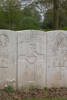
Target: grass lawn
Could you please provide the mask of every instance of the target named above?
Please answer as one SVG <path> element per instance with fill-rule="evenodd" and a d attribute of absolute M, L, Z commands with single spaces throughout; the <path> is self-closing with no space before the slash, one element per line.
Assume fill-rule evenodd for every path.
<path fill-rule="evenodd" d="M 21 99 L 24 100 L 67 100 L 67 99 L 61 99 L 63 98 L 57 99 L 59 98 L 53 99 L 35 99 L 29 98 L 31 99 Z"/>
<path fill-rule="evenodd" d="M 67 27 L 63 27 L 63 28 L 60 29 L 62 30 L 67 30 Z"/>
<path fill-rule="evenodd" d="M 56 30 L 63 30 L 67 31 L 67 27 L 63 27 L 58 29 Z M 53 31 L 55 29 L 44 29 L 42 30 L 48 32 L 49 31 Z"/>

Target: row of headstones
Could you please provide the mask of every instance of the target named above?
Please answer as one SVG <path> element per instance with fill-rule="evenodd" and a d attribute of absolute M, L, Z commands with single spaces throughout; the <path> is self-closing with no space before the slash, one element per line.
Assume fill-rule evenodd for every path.
<path fill-rule="evenodd" d="M 53 31 L 47 32 L 32 30 L 21 31 L 15 32 L 17 31 L 4 30 L 0 30 L 0 88 L 4 88 L 6 86 L 10 85 L 14 87 L 15 88 L 19 88 L 28 86 L 47 87 L 67 87 L 67 31 Z"/>

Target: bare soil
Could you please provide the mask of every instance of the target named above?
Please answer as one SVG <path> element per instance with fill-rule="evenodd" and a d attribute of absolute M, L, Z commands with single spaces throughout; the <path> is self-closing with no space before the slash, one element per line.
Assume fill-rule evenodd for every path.
<path fill-rule="evenodd" d="M 27 90 L 23 91 L 25 90 L 19 91 L 8 92 L 5 90 L 0 90 L 0 100 L 20 100 L 24 98 L 67 98 L 67 88 L 57 88 L 45 89 L 47 88 L 43 89 L 39 89 L 35 88 L 36 89 L 31 89 Z"/>

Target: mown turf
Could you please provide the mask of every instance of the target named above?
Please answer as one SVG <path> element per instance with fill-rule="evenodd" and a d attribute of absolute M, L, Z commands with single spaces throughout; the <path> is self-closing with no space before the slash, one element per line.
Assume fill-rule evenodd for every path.
<path fill-rule="evenodd" d="M 53 99 L 55 98 L 51 99 L 37 99 L 32 98 L 28 99 L 21 99 L 24 100 L 67 100 L 67 97 L 66 99 L 60 98 Z"/>

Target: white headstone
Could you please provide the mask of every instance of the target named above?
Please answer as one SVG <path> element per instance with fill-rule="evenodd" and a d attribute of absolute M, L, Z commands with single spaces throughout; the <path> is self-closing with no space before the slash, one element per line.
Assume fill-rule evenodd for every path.
<path fill-rule="evenodd" d="M 18 88 L 21 89 L 23 87 L 28 86 L 45 87 L 67 87 L 67 31 L 54 31 L 46 32 L 33 30 L 17 31 L 19 32 L 14 31 L 4 30 L 0 30 L 0 88 L 4 88 L 6 86 L 10 85 L 14 87 L 14 88 Z"/>
<path fill-rule="evenodd" d="M 22 84 L 24 86 L 29 86 L 33 85 L 34 86 L 38 86 L 45 87 L 46 85 L 46 33 L 42 31 L 33 31 L 33 30 L 31 31 L 27 30 L 29 31 L 25 31 L 19 32 L 18 39 L 18 67 L 19 65 L 18 69 L 19 77 L 18 76 L 19 81 L 19 85 L 21 88 Z"/>
<path fill-rule="evenodd" d="M 0 88 L 4 87 L 8 85 L 13 85 L 11 86 L 16 87 L 16 36 L 15 32 L 7 30 L 0 30 Z"/>
<path fill-rule="evenodd" d="M 47 87 L 67 87 L 67 31 L 50 31 L 52 32 L 47 32 Z"/>

